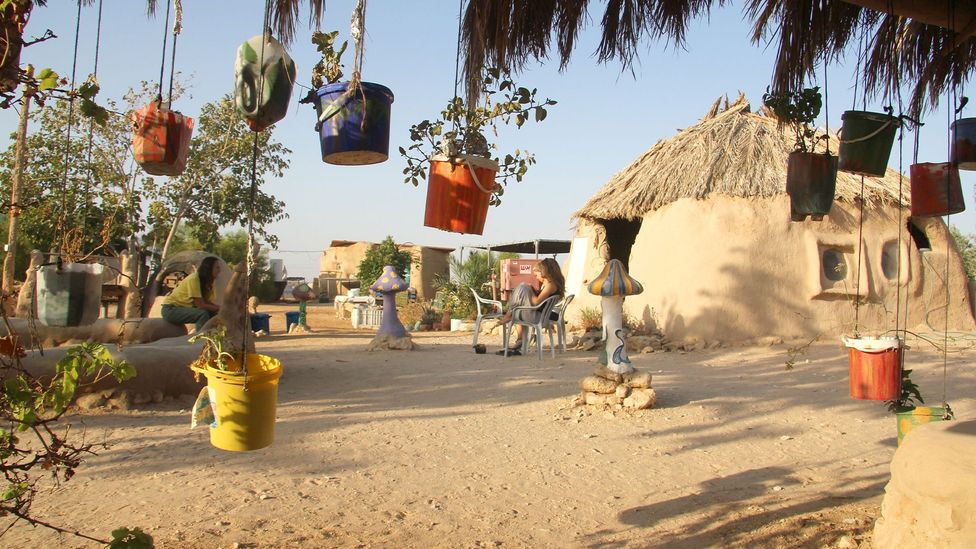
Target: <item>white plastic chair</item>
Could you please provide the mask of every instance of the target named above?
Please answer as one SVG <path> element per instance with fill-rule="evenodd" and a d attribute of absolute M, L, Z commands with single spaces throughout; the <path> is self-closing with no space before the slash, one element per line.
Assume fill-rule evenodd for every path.
<path fill-rule="evenodd" d="M 566 352 L 566 338 L 565 313 L 575 296 L 571 294 L 566 296 L 558 303 L 553 307 L 553 312 L 557 314 L 557 319 L 554 321 L 557 334 L 557 344 L 559 345 L 562 352 Z M 553 328 L 550 325 L 550 330 Z"/>
<path fill-rule="evenodd" d="M 561 297 L 554 295 L 535 306 L 523 306 L 511 308 L 512 321 L 504 325 L 503 332 L 503 342 L 504 356 L 508 357 L 510 333 L 517 324 L 522 326 L 527 330 L 523 330 L 522 353 L 527 354 L 529 340 L 531 336 L 535 337 L 537 344 L 539 361 L 543 359 L 542 338 L 543 331 L 548 334 L 549 341 L 552 357 L 555 358 L 555 348 L 550 328 L 552 321 L 550 316 L 556 303 Z M 528 311 L 539 311 L 538 321 L 519 320 L 520 313 Z M 528 333 L 528 329 L 533 329 L 533 333 Z"/>
<path fill-rule="evenodd" d="M 469 288 L 473 294 L 477 308 L 477 317 L 475 323 L 473 339 L 472 345 L 477 345 L 478 337 L 480 333 L 481 325 L 482 321 L 486 319 L 495 319 L 503 316 L 503 304 L 499 301 L 482 298 L 473 288 Z M 483 307 L 487 311 L 483 312 Z"/>

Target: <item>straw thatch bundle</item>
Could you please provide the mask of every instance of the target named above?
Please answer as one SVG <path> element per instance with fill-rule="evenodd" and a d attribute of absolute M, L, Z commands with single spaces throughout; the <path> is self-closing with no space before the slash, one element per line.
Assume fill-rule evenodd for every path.
<path fill-rule="evenodd" d="M 682 198 L 703 199 L 714 193 L 737 197 L 768 197 L 785 192 L 786 167 L 793 141 L 771 116 L 751 112 L 749 102 L 741 94 L 735 102 L 720 111 L 721 97 L 697 124 L 682 131 L 674 137 L 657 143 L 622 171 L 613 176 L 573 217 L 593 219 L 638 219 L 650 212 Z M 865 203 L 892 205 L 900 201 L 905 207 L 909 204 L 909 180 L 890 168 L 884 178 L 863 177 Z M 862 176 L 838 171 L 835 199 L 852 202 L 861 195 Z M 832 151 L 836 155 L 837 139 L 832 136 L 829 141 Z M 823 151 L 826 146 L 821 140 L 818 150 Z"/>

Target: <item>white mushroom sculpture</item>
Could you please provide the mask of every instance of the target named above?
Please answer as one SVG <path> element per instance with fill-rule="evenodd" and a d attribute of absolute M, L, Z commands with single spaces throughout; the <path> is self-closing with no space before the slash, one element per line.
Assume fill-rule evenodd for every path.
<path fill-rule="evenodd" d="M 607 338 L 605 350 L 598 361 L 614 372 L 620 374 L 630 373 L 634 371 L 626 352 L 626 346 L 622 334 L 623 300 L 624 296 L 640 294 L 643 290 L 642 285 L 637 281 L 628 275 L 622 263 L 616 259 L 611 259 L 600 274 L 588 285 L 588 289 L 591 294 L 602 296 L 602 304 L 603 324 Z"/>

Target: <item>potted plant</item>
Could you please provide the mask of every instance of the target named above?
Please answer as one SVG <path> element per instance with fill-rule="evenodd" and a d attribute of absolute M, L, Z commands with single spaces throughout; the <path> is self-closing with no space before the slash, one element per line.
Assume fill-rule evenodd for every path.
<path fill-rule="evenodd" d="M 780 124 L 789 126 L 795 137 L 794 150 L 788 157 L 786 188 L 791 200 L 791 221 L 803 221 L 809 215 L 814 220 L 821 220 L 830 210 L 835 194 L 838 159 L 826 150 L 822 153 L 815 152 L 817 143 L 826 138 L 826 134 L 820 136 L 813 125 L 822 108 L 822 99 L 818 86 L 794 92 L 767 92 L 763 97 L 763 102 L 773 113 Z"/>
<path fill-rule="evenodd" d="M 855 335 L 851 337 L 844 337 L 843 341 L 848 350 L 849 366 L 849 391 L 852 398 L 866 400 L 880 400 L 885 401 L 897 398 L 901 390 L 904 341 L 899 338 L 891 336 L 876 337 Z"/>
<path fill-rule="evenodd" d="M 514 123 L 518 129 L 528 120 L 543 121 L 547 115 L 547 108 L 557 102 L 548 98 L 541 102 L 536 98 L 537 90 L 516 85 L 508 75 L 495 68 L 487 68 L 482 81 L 483 104 L 468 104 L 457 96 L 450 101 L 437 119 L 424 120 L 410 127 L 410 139 L 414 144 L 398 149 L 407 162 L 404 181 L 416 186 L 429 175 L 429 180 L 424 225 L 446 231 L 471 234 L 482 234 L 489 205 L 500 204 L 505 185 L 511 180 L 521 181 L 535 158 L 527 151 L 516 149 L 512 154 L 494 154 L 495 145 L 489 143 L 485 135 L 486 129 L 495 134 L 498 123 Z"/>
<path fill-rule="evenodd" d="M 421 312 L 420 323 L 423 329 L 428 331 L 433 329 L 434 324 L 440 319 L 440 315 L 436 311 L 431 303 L 425 303 L 422 305 Z"/>
<path fill-rule="evenodd" d="M 317 115 L 316 130 L 319 134 L 322 158 L 325 163 L 341 165 L 365 165 L 383 162 L 388 159 L 391 105 L 394 100 L 393 92 L 385 86 L 360 80 L 358 72 L 354 71 L 352 78 L 348 81 L 340 82 L 343 76 L 341 58 L 347 47 L 347 41 L 336 49 L 338 30 L 326 33 L 313 32 L 312 41 L 322 57 L 312 70 L 312 89 L 301 102 L 314 104 Z"/>
<path fill-rule="evenodd" d="M 892 107 L 886 107 L 884 113 L 850 110 L 842 115 L 842 125 L 840 137 L 838 169 L 857 174 L 881 177 L 885 175 L 892 146 L 900 122 L 899 118 L 892 115 L 893 111 Z"/>
<path fill-rule="evenodd" d="M 255 450 L 269 446 L 273 441 L 277 399 L 278 381 L 282 372 L 280 362 L 274 358 L 249 352 L 245 357 L 245 368 L 241 367 L 240 361 L 224 348 L 225 329 L 221 328 L 216 331 L 202 332 L 190 338 L 190 342 L 205 341 L 200 357 L 190 367 L 195 372 L 206 376 L 208 384 L 207 389 L 216 424 L 210 431 L 211 444 L 220 449 L 231 451 L 244 451 Z"/>
<path fill-rule="evenodd" d="M 940 407 L 920 406 L 925 403 L 918 387 L 910 378 L 911 370 L 905 369 L 902 374 L 900 392 L 897 398 L 886 401 L 887 409 L 896 415 L 898 439 L 899 446 L 904 438 L 915 426 L 936 421 L 951 419 L 953 415 L 947 403 Z"/>

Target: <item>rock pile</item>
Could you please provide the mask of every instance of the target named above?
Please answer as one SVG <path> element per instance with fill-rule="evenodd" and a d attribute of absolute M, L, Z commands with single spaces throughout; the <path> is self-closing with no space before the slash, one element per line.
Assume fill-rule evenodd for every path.
<path fill-rule="evenodd" d="M 599 364 L 594 369 L 593 374 L 581 380 L 580 385 L 582 392 L 578 400 L 579 404 L 610 406 L 621 408 L 640 409 L 652 408 L 657 400 L 656 394 L 651 385 L 652 375 L 648 372 L 641 372 L 637 371 L 626 374 L 618 374 Z"/>

